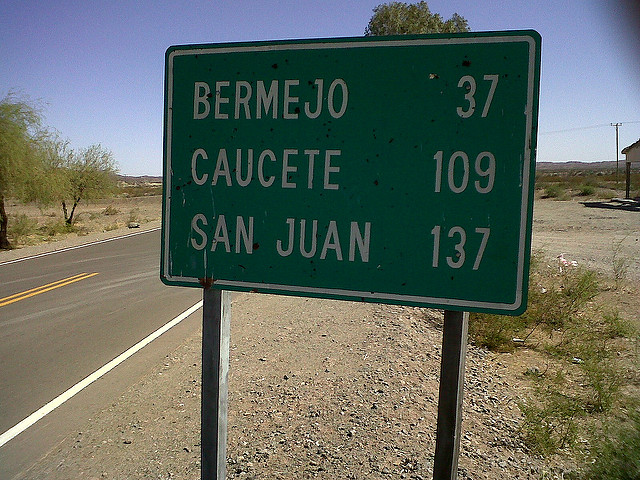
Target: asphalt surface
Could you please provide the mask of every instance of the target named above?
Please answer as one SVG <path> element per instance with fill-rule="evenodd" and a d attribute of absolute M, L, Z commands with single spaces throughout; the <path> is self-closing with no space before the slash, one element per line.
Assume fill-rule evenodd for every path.
<path fill-rule="evenodd" d="M 75 384 L 201 300 L 201 290 L 164 286 L 159 279 L 160 231 L 155 231 L 12 263 L 0 265 L 0 435 Z M 160 362 L 200 326 L 202 314 L 201 309 L 0 448 L 0 479 L 29 478 L 28 469 L 66 436 L 75 433 L 97 412 L 110 405 L 152 366 Z"/>

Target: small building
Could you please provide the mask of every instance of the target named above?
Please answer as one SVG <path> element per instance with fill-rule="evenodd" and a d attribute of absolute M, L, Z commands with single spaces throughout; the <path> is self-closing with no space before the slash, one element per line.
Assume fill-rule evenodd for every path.
<path fill-rule="evenodd" d="M 625 155 L 626 169 L 626 199 L 630 198 L 630 190 L 631 168 L 632 163 L 640 163 L 640 139 L 632 144 L 624 148 L 621 153 Z"/>

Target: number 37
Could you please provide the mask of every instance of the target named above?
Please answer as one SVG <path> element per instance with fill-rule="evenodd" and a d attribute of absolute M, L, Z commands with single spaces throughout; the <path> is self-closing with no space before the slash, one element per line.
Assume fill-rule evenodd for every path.
<path fill-rule="evenodd" d="M 466 118 L 470 117 L 474 114 L 476 107 L 476 101 L 475 97 L 477 86 L 475 78 L 470 75 L 461 76 L 457 86 L 460 88 L 466 88 L 467 91 L 464 97 L 468 104 L 466 109 L 461 106 L 457 106 L 457 114 L 462 118 Z M 499 79 L 499 75 L 495 74 L 490 75 L 484 75 L 483 80 L 492 82 L 491 83 L 488 94 L 481 115 L 482 118 L 487 117 L 495 92 Z"/>

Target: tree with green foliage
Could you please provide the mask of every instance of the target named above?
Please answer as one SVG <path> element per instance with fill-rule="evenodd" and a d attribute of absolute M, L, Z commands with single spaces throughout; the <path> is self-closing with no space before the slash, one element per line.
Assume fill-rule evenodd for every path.
<path fill-rule="evenodd" d="M 373 9 L 374 13 L 365 30 L 365 36 L 392 35 L 438 33 L 452 33 L 469 32 L 468 21 L 455 12 L 450 19 L 445 21 L 441 15 L 432 13 L 424 0 L 414 4 L 409 4 L 402 2 L 392 2 L 379 5 Z"/>
<path fill-rule="evenodd" d="M 39 107 L 27 99 L 20 98 L 13 93 L 9 93 L 0 103 L 0 249 L 10 249 L 11 245 L 7 235 L 8 217 L 5 207 L 5 198 L 11 196 L 29 201 L 34 194 L 34 190 L 42 171 L 42 143 L 46 136 L 46 132 L 42 129 L 41 114 Z"/>
<path fill-rule="evenodd" d="M 54 158 L 60 162 L 59 167 L 63 175 L 60 199 L 66 224 L 73 225 L 75 211 L 80 201 L 104 197 L 113 191 L 116 185 L 116 179 L 117 167 L 112 152 L 98 144 L 96 144 L 76 152 L 69 151 L 59 146 L 61 154 Z M 71 204 L 71 211 L 67 208 Z"/>

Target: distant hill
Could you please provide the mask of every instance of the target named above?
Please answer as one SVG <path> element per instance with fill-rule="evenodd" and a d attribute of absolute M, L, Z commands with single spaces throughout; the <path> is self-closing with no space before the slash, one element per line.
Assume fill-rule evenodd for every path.
<path fill-rule="evenodd" d="M 572 170 L 591 171 L 610 171 L 616 169 L 616 162 L 614 161 L 588 162 L 571 161 L 567 162 L 536 162 L 536 171 L 568 171 Z M 620 160 L 619 164 L 619 168 L 624 170 L 625 166 L 624 160 Z"/>
<path fill-rule="evenodd" d="M 568 162 L 536 162 L 536 171 L 545 171 L 549 172 L 556 171 L 569 171 L 573 170 L 586 171 L 611 171 L 616 169 L 616 161 L 587 162 L 570 161 Z M 161 184 L 163 179 L 162 176 L 136 176 L 118 175 L 118 181 L 124 182 L 130 185 Z M 623 172 L 625 168 L 624 159 L 620 159 L 619 167 Z"/>
<path fill-rule="evenodd" d="M 161 176 L 137 176 L 117 175 L 118 181 L 123 182 L 129 185 L 142 185 L 157 184 L 161 184 L 163 179 Z"/>

